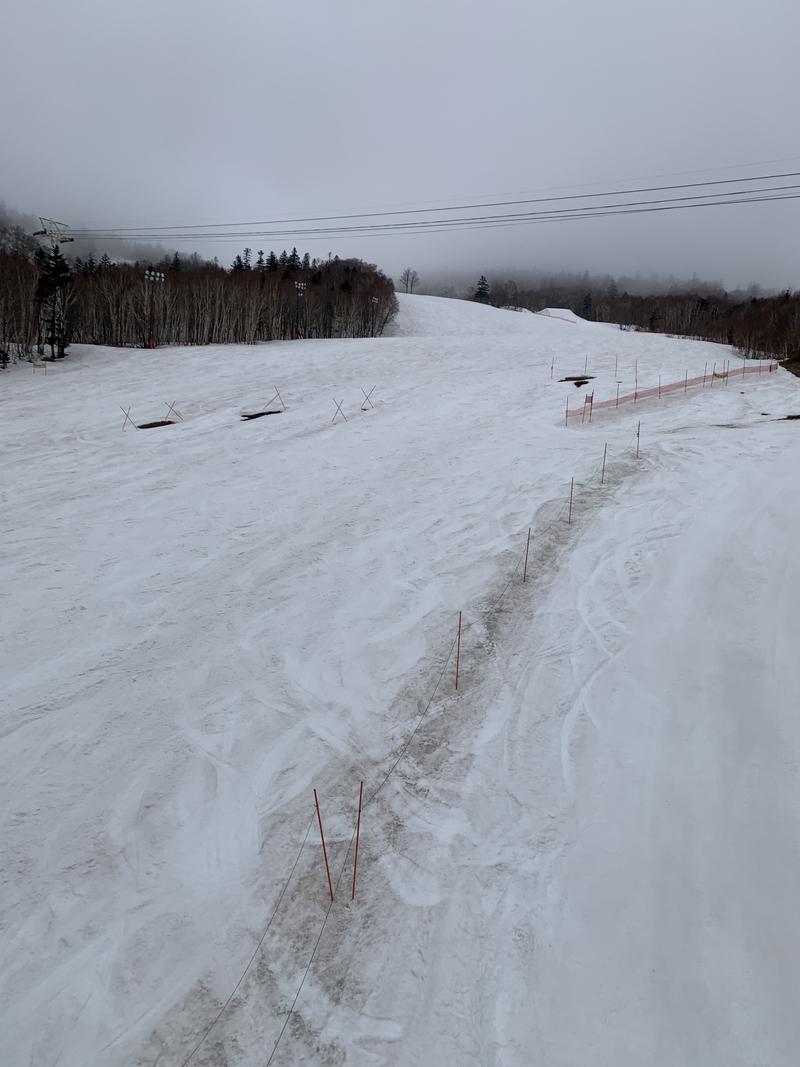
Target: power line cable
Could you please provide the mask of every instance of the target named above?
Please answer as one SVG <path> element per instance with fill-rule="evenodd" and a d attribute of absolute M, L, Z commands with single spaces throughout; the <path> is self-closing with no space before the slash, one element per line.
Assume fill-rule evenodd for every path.
<path fill-rule="evenodd" d="M 494 216 L 476 216 L 464 219 L 428 220 L 367 226 L 293 229 L 226 233 L 203 233 L 158 235 L 157 240 L 189 240 L 209 242 L 259 238 L 274 239 L 301 238 L 308 241 L 338 239 L 355 236 L 363 238 L 409 234 L 416 235 L 466 230 L 485 229 L 541 223 L 576 221 L 588 218 L 598 218 L 679 210 L 683 209 L 738 205 L 800 199 L 800 192 L 786 195 L 769 195 L 737 196 L 730 193 L 728 199 L 710 200 L 704 195 L 702 203 L 684 203 L 685 198 L 675 198 L 662 202 L 652 202 L 662 206 L 641 206 L 649 202 L 635 201 L 621 204 L 593 205 L 580 209 L 563 209 L 553 212 L 512 213 Z M 106 241 L 154 240 L 154 235 L 107 234 L 93 239 Z"/>
<path fill-rule="evenodd" d="M 126 234 L 154 236 L 159 233 L 173 234 L 177 230 L 206 230 L 223 229 L 227 227 L 270 226 L 306 222 L 341 221 L 362 218 L 379 218 L 413 214 L 427 214 L 444 211 L 462 211 L 496 207 L 511 207 L 537 203 L 551 203 L 582 199 L 592 199 L 603 196 L 618 196 L 735 184 L 741 184 L 800 176 L 800 172 L 783 172 L 717 180 L 627 189 L 604 190 L 599 192 L 515 200 L 506 200 L 483 203 L 474 203 L 456 206 L 353 213 L 348 214 L 300 217 L 281 219 L 205 224 L 187 224 L 168 226 L 116 227 L 72 229 L 73 234 L 81 236 L 103 236 L 109 234 Z"/>

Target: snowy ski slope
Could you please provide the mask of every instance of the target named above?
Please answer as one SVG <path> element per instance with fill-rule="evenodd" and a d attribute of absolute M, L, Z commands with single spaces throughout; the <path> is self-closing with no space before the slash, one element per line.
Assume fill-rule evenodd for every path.
<path fill-rule="evenodd" d="M 565 428 L 563 410 L 585 392 L 557 379 L 589 369 L 598 398 L 632 385 L 635 361 L 643 388 L 736 356 L 723 347 L 425 297 L 401 297 L 401 314 L 386 338 L 153 351 L 78 348 L 46 376 L 19 365 L 0 376 L 0 593 L 2 609 L 0 720 L 0 1063 L 9 1067 L 178 1067 L 247 1067 L 296 1064 L 480 1064 L 559 1067 L 796 1067 L 800 1033 L 795 994 L 800 980 L 800 672 L 796 671 L 800 432 L 797 380 L 782 372 L 648 402 Z M 366 783 L 357 900 L 351 905 L 349 850 L 360 778 Z M 318 789 L 338 892 L 331 912 L 311 804 Z M 186 421 L 155 430 L 122 430 L 121 404 L 139 421 L 162 418 L 173 400 Z M 458 694 L 448 659 L 459 609 L 465 620 Z M 277 385 L 288 410 L 246 423 L 238 415 L 267 403 Z M 520 583 L 527 527 L 533 527 L 527 584 Z M 570 478 L 576 478 L 573 523 L 566 523 Z M 374 409 L 360 410 L 362 391 L 375 386 Z M 324 922 L 324 930 L 291 1016 L 291 1009 Z M 331 423 L 336 397 L 349 420 Z M 241 978 L 236 994 L 196 1048 Z"/>

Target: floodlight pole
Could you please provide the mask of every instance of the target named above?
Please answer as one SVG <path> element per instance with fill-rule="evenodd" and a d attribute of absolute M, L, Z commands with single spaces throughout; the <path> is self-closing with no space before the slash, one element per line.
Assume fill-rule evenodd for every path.
<path fill-rule="evenodd" d="M 148 335 L 149 339 L 148 343 L 148 347 L 152 349 L 156 347 L 156 343 L 154 338 L 155 330 L 155 289 L 165 283 L 165 274 L 163 272 L 147 268 L 144 273 L 144 278 L 146 289 L 148 292 Z"/>
<path fill-rule="evenodd" d="M 306 283 L 303 281 L 295 281 L 296 301 L 296 323 L 295 321 L 296 336 L 299 337 L 300 333 L 299 325 L 300 319 L 300 304 L 305 295 Z"/>

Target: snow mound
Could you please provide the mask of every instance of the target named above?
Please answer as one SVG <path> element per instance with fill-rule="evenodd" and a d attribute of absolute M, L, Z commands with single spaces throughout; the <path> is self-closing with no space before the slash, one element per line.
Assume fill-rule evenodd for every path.
<path fill-rule="evenodd" d="M 534 316 L 523 316 L 514 312 L 471 301 L 438 297 L 397 294 L 399 309 L 398 315 L 385 332 L 385 336 L 406 337 L 463 336 L 530 333 L 535 326 Z"/>
<path fill-rule="evenodd" d="M 573 323 L 583 323 L 588 324 L 586 320 L 578 316 L 569 309 L 561 308 L 545 308 L 538 312 L 538 314 L 545 317 L 558 319 Z"/>

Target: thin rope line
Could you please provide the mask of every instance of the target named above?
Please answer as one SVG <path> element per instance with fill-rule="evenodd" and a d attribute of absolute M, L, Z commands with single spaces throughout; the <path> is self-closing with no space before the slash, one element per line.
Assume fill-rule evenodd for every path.
<path fill-rule="evenodd" d="M 250 969 L 276 916 L 300 858 L 313 824 L 314 815 L 312 814 L 304 837 L 288 877 L 281 892 L 268 922 L 262 934 L 250 959 L 230 995 L 188 1056 L 182 1063 L 180 1067 L 186 1067 L 204 1043 L 232 1001 Z"/>
<path fill-rule="evenodd" d="M 317 938 L 309 960 L 302 977 L 293 1001 L 265 1067 L 270 1067 L 297 1003 L 320 943 L 329 917 L 334 905 L 333 898 L 328 906 Z M 345 857 L 335 884 L 334 897 L 338 892 L 339 886 L 351 852 L 356 832 L 354 828 Z"/>
<path fill-rule="evenodd" d="M 376 798 L 408 750 L 413 739 L 427 715 L 441 684 L 443 678 L 453 654 L 457 638 L 454 636 L 432 693 L 414 728 L 381 782 L 365 801 L 364 806 L 366 806 Z"/>
<path fill-rule="evenodd" d="M 314 818 L 312 814 L 301 846 L 289 875 L 268 923 L 243 973 L 227 1000 L 190 1054 L 183 1062 L 181 1067 L 186 1067 L 212 1031 L 235 996 L 256 957 L 276 915 L 306 843 Z M 440 687 L 455 647 L 458 637 L 454 637 L 451 643 L 434 687 L 425 707 L 397 756 L 380 783 L 365 800 L 363 805 L 364 809 L 378 796 L 407 752 L 414 738 L 428 714 Z M 315 957 L 334 903 L 333 899 L 328 906 L 319 932 L 293 1001 L 265 1067 L 270 1067 L 297 1003 Z M 521 555 L 498 597 L 487 610 L 486 615 L 495 611 L 506 595 L 520 567 L 522 559 Z M 354 830 L 335 884 L 335 892 L 337 891 L 349 858 L 355 836 Z M 474 621 L 462 626 L 462 632 L 476 625 Z M 544 530 L 549 531 L 554 524 L 550 523 Z"/>

